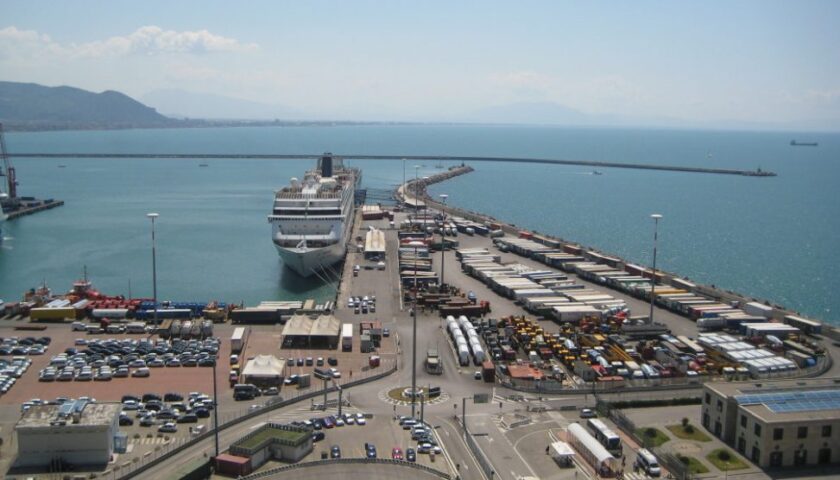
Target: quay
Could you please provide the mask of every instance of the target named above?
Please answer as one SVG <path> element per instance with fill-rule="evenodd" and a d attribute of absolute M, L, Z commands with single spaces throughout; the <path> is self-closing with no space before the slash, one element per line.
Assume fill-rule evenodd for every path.
<path fill-rule="evenodd" d="M 23 197 L 19 205 L 13 206 L 7 210 L 8 207 L 4 206 L 4 213 L 7 214 L 7 219 L 12 220 L 24 216 L 51 209 L 64 205 L 64 201 L 51 199 L 44 200 L 40 200 L 28 197 Z"/>
<path fill-rule="evenodd" d="M 583 253 L 586 258 L 597 263 L 605 263 L 620 270 L 624 268 L 637 268 L 641 270 L 641 274 L 650 277 L 653 272 L 628 261 L 592 247 L 581 245 L 575 242 L 534 231 L 528 231 L 485 214 L 462 209 L 448 204 L 444 204 L 429 196 L 426 191 L 427 186 L 450 178 L 449 171 L 445 173 L 419 180 L 416 188 L 412 186 L 415 180 L 409 180 L 395 189 L 394 197 L 408 205 L 415 205 L 419 208 L 431 208 L 453 216 L 458 216 L 477 223 L 498 225 L 504 234 L 520 238 L 524 236 L 544 245 L 554 245 L 560 247 L 568 246 Z M 770 301 L 747 296 L 730 290 L 725 290 L 712 285 L 694 284 L 689 278 L 657 269 L 655 280 L 661 284 L 689 286 L 693 292 L 727 304 L 737 303 L 742 305 L 753 302 L 761 303 L 770 308 L 772 318 L 782 322 L 787 317 L 800 318 L 800 314 Z M 822 335 L 840 345 L 840 328 L 820 322 L 810 321 L 820 325 Z M 468 173 L 471 169 L 457 174 Z"/>
<path fill-rule="evenodd" d="M 386 155 L 344 154 L 335 156 L 347 159 L 372 160 L 412 160 L 435 161 L 480 162 L 503 162 L 577 166 L 583 166 L 597 168 L 614 168 L 670 171 L 688 173 L 722 174 L 755 177 L 775 177 L 776 173 L 759 169 L 748 170 L 647 164 L 578 160 L 514 157 L 454 156 L 414 155 Z M 110 158 L 114 159 L 137 158 L 160 159 L 266 159 L 270 160 L 285 159 L 318 159 L 321 154 L 189 154 L 159 153 L 147 154 L 125 153 L 11 153 L 7 157 L 30 158 Z"/>

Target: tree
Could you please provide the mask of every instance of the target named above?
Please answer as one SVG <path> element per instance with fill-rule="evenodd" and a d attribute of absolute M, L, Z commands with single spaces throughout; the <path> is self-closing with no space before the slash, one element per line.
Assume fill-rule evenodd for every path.
<path fill-rule="evenodd" d="M 689 423 L 689 419 L 687 417 L 683 417 L 681 421 L 681 423 L 684 430 L 688 425 Z"/>

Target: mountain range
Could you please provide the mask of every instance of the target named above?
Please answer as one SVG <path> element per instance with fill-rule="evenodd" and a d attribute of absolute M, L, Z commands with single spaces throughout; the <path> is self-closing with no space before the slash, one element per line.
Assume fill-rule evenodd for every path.
<path fill-rule="evenodd" d="M 108 90 L 100 93 L 96 93 L 69 86 L 49 87 L 32 83 L 24 83 L 0 81 L 0 121 L 9 130 L 36 129 L 101 128 L 158 127 L 171 125 L 173 120 L 160 114 L 155 110 L 117 91 Z"/>

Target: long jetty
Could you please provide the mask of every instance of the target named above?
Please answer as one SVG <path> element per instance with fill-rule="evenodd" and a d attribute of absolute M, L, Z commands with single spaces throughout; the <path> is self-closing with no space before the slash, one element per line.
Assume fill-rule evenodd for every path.
<path fill-rule="evenodd" d="M 436 161 L 477 162 L 504 162 L 580 166 L 596 168 L 615 168 L 634 169 L 733 175 L 756 177 L 775 177 L 776 173 L 759 169 L 749 170 L 647 164 L 595 161 L 518 157 L 455 156 L 415 155 L 384 155 L 347 154 L 335 156 L 347 159 L 374 160 L 413 160 Z M 136 158 L 159 159 L 264 159 L 268 160 L 285 159 L 317 159 L 323 154 L 199 154 L 177 153 L 9 153 L 8 157 L 27 158 L 102 158 L 119 159 Z"/>

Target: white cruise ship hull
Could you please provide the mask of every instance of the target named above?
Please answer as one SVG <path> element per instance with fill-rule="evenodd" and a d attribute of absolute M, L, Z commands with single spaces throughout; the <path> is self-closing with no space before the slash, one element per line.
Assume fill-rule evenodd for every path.
<path fill-rule="evenodd" d="M 342 241 L 327 247 L 310 249 L 287 248 L 274 244 L 279 254 L 285 265 L 303 277 L 309 277 L 315 273 L 330 267 L 343 260 L 346 250 L 346 246 Z"/>

